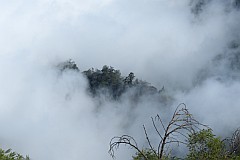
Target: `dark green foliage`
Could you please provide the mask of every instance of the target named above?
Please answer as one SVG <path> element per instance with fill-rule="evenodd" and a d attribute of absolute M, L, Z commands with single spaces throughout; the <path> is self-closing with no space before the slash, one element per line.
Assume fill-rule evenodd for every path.
<path fill-rule="evenodd" d="M 133 99 L 139 98 L 140 96 L 145 95 L 149 95 L 158 94 L 161 92 L 158 92 L 157 88 L 156 88 L 152 86 L 148 83 L 144 81 L 138 79 L 134 80 L 135 76 L 134 73 L 130 72 L 128 76 L 126 77 L 121 76 L 121 72 L 119 70 L 115 70 L 113 67 L 105 66 L 107 65 L 103 66 L 102 70 L 94 69 L 93 68 L 83 72 L 83 74 L 87 77 L 89 84 L 89 89 L 90 93 L 94 96 L 96 96 L 102 93 L 108 93 L 108 95 L 112 95 L 113 100 L 114 99 L 118 99 L 131 88 L 132 89 L 134 90 L 134 93 L 132 93 Z"/>
<path fill-rule="evenodd" d="M 22 155 L 15 152 L 11 152 L 13 151 L 10 149 L 9 149 L 5 151 L 2 149 L 0 149 L 0 160 L 30 160 L 30 158 L 28 156 L 24 157 Z"/>
<path fill-rule="evenodd" d="M 89 84 L 89 90 L 95 97 L 98 93 L 98 91 L 105 91 L 110 92 L 110 93 L 114 99 L 120 96 L 123 91 L 123 84 L 121 74 L 119 70 L 115 70 L 113 67 L 109 67 L 105 65 L 106 66 L 103 66 L 102 70 L 95 69 L 95 71 L 93 68 L 83 72 L 83 74 L 87 77 Z"/>
<path fill-rule="evenodd" d="M 205 125 L 202 124 L 193 118 L 184 104 L 180 104 L 175 111 L 170 121 L 165 125 L 158 114 L 157 121 L 152 116 L 152 121 L 154 128 L 153 132 L 157 132 L 160 138 L 160 141 L 157 147 L 153 145 L 144 124 L 143 126 L 145 137 L 148 143 L 149 147 L 142 150 L 138 147 L 137 143 L 134 138 L 128 135 L 118 136 L 112 138 L 110 142 L 110 147 L 109 152 L 112 157 L 114 157 L 114 152 L 118 149 L 120 145 L 124 144 L 136 150 L 136 155 L 132 157 L 135 160 L 175 160 L 179 159 L 194 160 L 240 160 L 239 152 L 240 150 L 240 129 L 238 129 L 233 133 L 232 137 L 221 140 L 220 137 L 217 137 L 213 134 L 211 129 Z M 171 144 L 177 144 L 178 146 L 181 144 L 186 145 L 188 149 L 188 153 L 185 158 L 172 157 L 171 155 L 173 152 Z M 165 133 L 160 134 L 162 129 Z M 180 105 L 184 105 L 183 107 L 179 109 Z M 158 120 L 161 123 L 157 125 Z M 200 128 L 205 128 L 201 130 Z"/>
<path fill-rule="evenodd" d="M 70 59 L 66 61 L 59 64 L 58 65 L 57 67 L 62 71 L 70 70 L 79 71 L 79 69 L 75 62 L 72 60 Z"/>
<path fill-rule="evenodd" d="M 188 144 L 189 152 L 186 158 L 182 158 L 180 159 L 193 160 L 240 160 L 240 156 L 236 155 L 238 153 L 234 153 L 230 152 L 232 150 L 227 150 L 227 149 L 224 143 L 220 138 L 213 135 L 212 130 L 210 129 L 204 129 L 197 132 L 193 133 L 189 135 Z M 157 156 L 152 150 L 148 149 L 145 149 L 140 152 L 137 152 L 135 156 L 133 156 L 133 160 L 159 160 Z M 181 158 L 173 157 L 164 157 L 160 159 L 162 160 L 175 159 L 179 159 Z M 238 129 L 237 132 L 235 132 L 233 136 L 236 136 L 236 133 L 238 133 Z M 144 154 L 146 158 L 144 158 L 142 154 Z M 234 140 L 237 141 L 239 140 Z"/>
<path fill-rule="evenodd" d="M 124 84 L 130 86 L 134 85 L 133 84 L 133 79 L 135 78 L 134 73 L 130 72 L 130 74 L 126 77 L 124 79 Z"/>
<path fill-rule="evenodd" d="M 186 158 L 190 160 L 194 160 L 198 159 L 202 160 L 217 159 L 215 160 L 222 159 L 227 159 L 228 156 L 227 155 L 223 141 L 221 141 L 219 137 L 214 136 L 211 129 L 207 129 L 207 130 L 204 129 L 200 131 L 189 135 L 188 143 L 189 153 Z"/>
<path fill-rule="evenodd" d="M 131 88 L 131 96 L 133 100 L 138 100 L 141 96 L 146 95 L 157 95 L 160 101 L 165 101 L 170 100 L 168 96 L 164 95 L 163 90 L 159 91 L 158 90 L 158 89 L 146 82 L 135 78 L 134 72 L 130 72 L 128 76 L 125 77 L 121 75 L 121 71 L 117 70 L 110 66 L 104 65 L 101 70 L 92 68 L 85 71 L 78 73 L 81 73 L 87 78 L 89 86 L 88 90 L 90 94 L 94 97 L 102 96 L 106 96 L 110 98 L 111 99 L 117 100 L 125 93 Z M 80 71 L 78 67 L 74 61 L 70 59 L 70 60 L 61 63 L 57 66 L 60 71 L 62 72 L 70 70 L 75 71 Z"/>
<path fill-rule="evenodd" d="M 144 149 L 146 150 L 142 150 L 142 153 L 146 156 L 148 160 L 158 160 L 158 156 L 157 158 L 156 154 L 154 154 L 154 152 L 148 149 Z M 133 160 L 145 160 L 143 156 L 141 155 L 143 154 L 138 153 L 137 152 L 135 156 L 133 156 Z"/>
<path fill-rule="evenodd" d="M 159 160 L 155 153 L 151 150 L 147 149 L 143 149 L 145 150 L 142 150 L 142 153 L 146 156 L 147 160 Z M 145 160 L 141 153 L 137 152 L 135 156 L 133 156 L 133 160 Z M 178 160 L 181 158 L 173 157 L 169 157 L 165 156 L 160 159 L 162 160 Z"/>
<path fill-rule="evenodd" d="M 193 142 L 196 139 L 192 133 L 198 133 L 199 127 L 208 128 L 199 122 L 191 115 L 186 107 L 184 103 L 178 105 L 172 116 L 169 121 L 165 124 L 160 116 L 158 114 L 155 118 L 151 116 L 153 128 L 153 132 L 154 132 L 158 135 L 159 139 L 155 139 L 154 143 L 158 143 L 157 145 L 153 145 L 149 137 L 148 131 L 146 129 L 144 124 L 143 127 L 145 135 L 145 139 L 146 139 L 149 147 L 143 150 L 139 148 L 136 141 L 133 137 L 128 135 L 116 136 L 111 139 L 110 144 L 109 154 L 113 157 L 115 152 L 119 147 L 119 146 L 123 144 L 129 146 L 137 151 L 137 155 L 132 158 L 135 160 L 156 160 L 175 159 L 179 159 L 175 157 L 171 157 L 172 149 L 170 148 L 174 145 L 180 146 L 181 145 L 188 145 L 194 152 L 194 144 L 198 142 L 197 140 Z M 193 140 L 189 138 L 191 142 L 189 146 L 187 142 L 188 136 L 193 137 Z M 203 139 L 205 140 L 206 136 L 204 134 Z"/>

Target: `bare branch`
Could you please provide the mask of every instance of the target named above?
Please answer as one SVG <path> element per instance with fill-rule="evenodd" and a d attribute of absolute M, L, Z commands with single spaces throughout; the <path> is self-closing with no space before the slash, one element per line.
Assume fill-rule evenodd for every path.
<path fill-rule="evenodd" d="M 155 155 L 157 155 L 156 151 L 154 149 L 151 144 L 150 140 L 149 140 L 147 132 L 145 126 L 143 125 L 144 130 L 145 134 L 147 140 L 151 150 L 152 150 Z"/>
<path fill-rule="evenodd" d="M 124 135 L 120 137 L 113 137 L 110 142 L 110 146 L 109 153 L 112 157 L 113 158 L 115 158 L 114 154 L 114 150 L 117 150 L 118 149 L 120 144 L 123 144 L 128 145 L 133 148 L 137 150 L 137 152 L 138 152 L 147 160 L 148 160 L 146 156 L 144 154 L 138 147 L 136 142 L 134 138 L 128 135 Z"/>
<path fill-rule="evenodd" d="M 162 127 L 166 133 L 166 130 L 161 118 L 158 114 L 155 118 L 156 119 L 157 118 L 160 122 L 162 126 Z"/>
<path fill-rule="evenodd" d="M 224 142 L 225 140 L 228 145 L 229 149 L 229 151 L 228 151 L 230 155 L 233 154 L 238 155 L 236 154 L 240 154 L 240 128 L 237 129 L 237 131 L 236 129 L 232 135 L 232 137 L 229 137 L 223 140 Z"/>
<path fill-rule="evenodd" d="M 184 140 L 188 139 L 188 136 L 193 133 L 194 133 L 204 127 L 208 128 L 206 125 L 202 124 L 195 119 L 189 112 L 184 103 L 180 103 L 177 107 L 173 113 L 173 114 L 169 122 L 165 125 L 162 120 L 162 119 L 158 114 L 155 118 L 151 117 L 153 127 L 156 133 L 159 137 L 160 138 L 157 147 L 157 149 L 154 149 L 154 147 L 149 139 L 147 131 L 144 125 L 143 126 L 145 137 L 151 150 L 158 158 L 160 160 L 164 157 L 162 156 L 167 156 L 170 154 L 169 149 L 170 145 L 174 143 L 178 145 L 182 144 L 187 145 L 187 144 Z M 122 144 L 128 145 L 133 148 L 137 150 L 138 153 L 142 155 L 145 160 L 147 160 L 147 158 L 143 151 L 141 151 L 138 147 L 136 142 L 133 138 L 133 137 L 126 135 L 124 135 L 120 137 L 114 137 L 110 142 L 110 147 L 109 152 L 112 157 L 114 157 L 114 149 L 118 149 L 119 145 Z M 233 137 L 237 137 L 239 138 L 237 147 L 238 146 L 240 145 L 240 132 L 239 129 L 233 136 Z M 232 146 L 237 146 L 235 145 L 237 141 L 234 142 L 234 143 L 232 141 Z M 159 121 L 159 127 L 156 122 L 156 121 Z M 161 134 L 160 130 L 163 130 L 163 134 Z"/>
<path fill-rule="evenodd" d="M 163 138 L 159 131 L 158 130 L 154 121 L 152 117 L 151 116 L 153 126 L 154 126 L 155 131 L 156 131 L 161 139 L 162 141 Z M 162 122 L 160 118 L 161 124 Z M 163 123 L 162 126 L 164 127 Z M 164 128 L 164 130 L 165 130 L 165 129 Z"/>

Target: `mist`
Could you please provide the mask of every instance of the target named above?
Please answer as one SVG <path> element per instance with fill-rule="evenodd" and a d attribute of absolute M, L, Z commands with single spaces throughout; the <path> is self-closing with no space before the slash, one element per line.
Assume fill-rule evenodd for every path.
<path fill-rule="evenodd" d="M 198 6 L 199 0 L 134 0 L 130 1 L 124 0 L 50 0 L 22 1 L 10 0 L 8 1 L 0 1 L 0 78 L 0 147 L 13 149 L 36 160 L 56 160 L 99 159 L 103 160 L 112 159 L 108 153 L 110 139 L 116 135 L 129 134 L 136 138 L 140 146 L 146 146 L 142 125 L 151 126 L 150 117 L 158 113 L 167 118 L 178 104 L 184 102 L 196 118 L 201 122 L 210 126 L 218 136 L 228 136 L 230 132 L 239 127 L 238 123 L 240 119 L 237 115 L 240 111 L 239 105 L 240 79 L 239 73 L 240 69 L 240 21 L 239 2 L 232 0 L 228 1 L 220 0 L 203 0 L 203 5 Z M 143 97 L 139 103 L 132 103 L 129 97 L 131 91 L 122 96 L 120 101 L 116 102 L 101 97 L 97 99 L 90 96 L 87 90 L 88 84 L 86 77 L 74 71 L 60 72 L 56 66 L 67 59 L 73 59 L 81 71 L 91 68 L 100 68 L 104 65 L 108 65 L 120 70 L 124 76 L 133 71 L 139 79 L 148 81 L 159 89 L 163 86 L 173 98 L 172 103 L 165 105 L 156 101 L 152 101 L 150 97 Z M 116 159 L 130 159 L 135 151 L 123 146 L 116 153 Z"/>

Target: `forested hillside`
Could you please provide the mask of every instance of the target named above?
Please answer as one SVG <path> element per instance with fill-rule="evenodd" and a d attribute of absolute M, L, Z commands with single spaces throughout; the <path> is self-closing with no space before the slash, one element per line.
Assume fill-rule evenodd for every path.
<path fill-rule="evenodd" d="M 240 0 L 60 0 L 38 0 L 30 1 L 8 0 L 0 2 L 0 156 L 0 160 L 151 160 L 171 160 L 175 159 L 194 160 L 240 160 L 240 97 Z"/>
<path fill-rule="evenodd" d="M 230 137 L 217 137 L 212 129 L 196 120 L 192 114 L 188 110 L 186 104 L 180 104 L 175 110 L 169 123 L 164 124 L 160 116 L 158 114 L 154 119 L 152 116 L 153 128 L 159 136 L 158 147 L 153 147 L 152 142 L 144 125 L 143 126 L 143 131 L 146 137 L 142 137 L 148 142 L 149 148 L 139 148 L 134 138 L 129 135 L 118 136 L 111 139 L 109 153 L 114 158 L 115 151 L 122 145 L 130 146 L 132 149 L 136 150 L 136 155 L 132 157 L 134 160 L 138 160 L 145 159 L 143 160 L 176 159 L 180 159 L 178 158 L 189 160 L 202 159 L 200 160 L 209 159 L 227 159 L 231 160 L 236 159 L 240 159 L 240 132 L 237 125 L 235 130 Z M 147 81 L 138 80 L 131 71 L 127 77 L 122 76 L 120 70 L 116 70 L 110 66 L 103 66 L 101 70 L 92 68 L 86 71 L 81 71 L 73 60 L 69 60 L 59 64 L 57 67 L 63 72 L 73 71 L 82 74 L 86 77 L 88 83 L 88 87 L 87 91 L 91 94 L 92 97 L 96 97 L 107 96 L 108 100 L 119 101 L 122 95 L 129 91 L 132 91 L 131 96 L 134 103 L 136 103 L 143 96 L 150 96 L 157 98 L 159 104 L 164 104 L 171 105 L 172 96 L 167 95 L 164 87 L 160 90 L 146 82 Z M 227 60 L 227 65 L 233 73 L 228 74 L 234 76 L 234 73 L 240 71 L 238 67 L 240 65 L 238 56 L 240 52 L 238 50 L 234 52 L 239 45 L 233 42 L 232 41 L 230 48 L 234 50 L 226 56 L 230 58 L 222 57 L 226 54 L 220 55 L 213 59 L 213 64 L 217 61 Z M 185 145 L 188 149 L 188 154 L 184 157 L 178 157 L 172 154 L 174 145 L 180 146 Z M 220 78 L 226 75 L 216 75 Z M 205 73 L 205 76 L 209 77 L 210 76 Z M 238 77 L 231 77 L 233 78 L 239 78 Z"/>
<path fill-rule="evenodd" d="M 158 98 L 158 100 L 162 102 L 166 101 L 166 103 L 171 100 L 171 97 L 166 94 L 164 86 L 159 90 L 146 81 L 140 80 L 136 78 L 133 72 L 130 72 L 128 76 L 122 76 L 120 70 L 117 70 L 113 68 L 115 67 L 105 65 L 101 68 L 103 69 L 96 69 L 92 68 L 87 70 L 88 71 L 81 71 L 73 60 L 70 60 L 63 62 L 58 65 L 57 66 L 61 72 L 74 71 L 85 76 L 87 80 L 88 84 L 88 90 L 90 94 L 94 97 L 104 96 L 108 96 L 108 98 L 115 100 L 119 100 L 123 94 L 131 90 L 132 91 L 131 95 L 133 99 L 131 99 L 136 101 L 143 96 L 150 96 Z"/>
<path fill-rule="evenodd" d="M 183 103 L 178 105 L 169 121 L 164 123 L 159 113 L 151 118 L 153 127 L 151 131 L 146 129 L 145 125 L 143 125 L 143 131 L 146 137 L 141 137 L 148 143 L 148 147 L 142 148 L 138 147 L 137 142 L 131 135 L 116 136 L 111 139 L 109 153 L 114 159 L 115 155 L 115 151 L 122 145 L 128 146 L 132 149 L 136 151 L 136 155 L 131 156 L 133 160 L 157 160 L 162 159 L 166 160 L 175 159 L 181 159 L 192 160 L 199 159 L 203 160 L 208 159 L 222 159 L 231 160 L 240 159 L 240 131 L 236 125 L 236 130 L 228 137 L 218 137 L 212 132 L 214 132 L 209 126 L 198 121 L 194 117 L 188 110 L 186 105 Z M 84 76 L 87 81 L 88 85 L 86 92 L 93 98 L 98 99 L 104 96 L 106 101 L 114 101 L 117 103 L 121 103 L 121 98 L 126 94 L 130 95 L 132 103 L 137 104 L 142 97 L 152 97 L 153 100 L 160 104 L 165 104 L 165 107 L 171 105 L 174 98 L 167 94 L 164 87 L 159 90 L 145 81 L 135 78 L 134 73 L 130 72 L 127 77 L 122 76 L 120 70 L 117 70 L 110 66 L 103 66 L 101 70 L 92 68 L 86 71 L 81 71 L 74 60 L 67 60 L 67 61 L 59 63 L 56 67 L 60 75 L 70 72 Z M 0 160 L 26 160 L 30 159 L 28 156 L 24 157 L 20 154 L 13 152 L 9 149 L 5 151 L 1 149 L 0 152 Z M 177 157 L 174 153 L 174 146 L 181 147 L 182 145 L 188 148 L 188 153 L 184 156 Z M 157 146 L 154 146 L 155 142 L 152 142 L 151 138 L 148 132 L 153 132 L 158 135 Z M 239 64 L 234 57 L 231 64 L 232 70 L 235 70 L 235 65 L 239 65 Z M 221 60 L 219 57 L 218 59 L 214 59 L 214 61 Z"/>

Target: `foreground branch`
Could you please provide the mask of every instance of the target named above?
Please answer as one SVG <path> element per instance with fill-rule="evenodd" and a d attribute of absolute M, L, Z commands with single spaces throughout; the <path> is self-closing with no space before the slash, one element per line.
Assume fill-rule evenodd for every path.
<path fill-rule="evenodd" d="M 184 142 L 188 137 L 188 135 L 192 134 L 199 130 L 200 128 L 207 127 L 207 126 L 202 124 L 195 119 L 189 112 L 184 103 L 180 103 L 177 107 L 172 116 L 169 122 L 170 123 L 165 124 L 162 122 L 164 122 L 161 117 L 162 116 L 157 115 L 155 118 L 151 117 L 152 122 L 154 130 L 159 137 L 159 142 L 156 150 L 154 148 L 149 137 L 146 129 L 144 125 L 143 126 L 145 137 L 152 152 L 159 160 L 163 159 L 164 155 L 165 156 L 170 154 L 164 152 L 168 152 L 169 145 L 174 144 L 174 143 L 178 145 L 182 144 L 186 145 L 188 143 Z M 141 150 L 137 145 L 137 144 L 133 137 L 132 137 L 128 135 L 124 135 L 120 137 L 113 137 L 110 142 L 110 147 L 109 151 L 110 155 L 114 158 L 114 150 L 118 149 L 120 144 L 124 144 L 129 146 L 135 149 L 144 159 L 144 160 L 148 160 L 148 157 Z"/>

